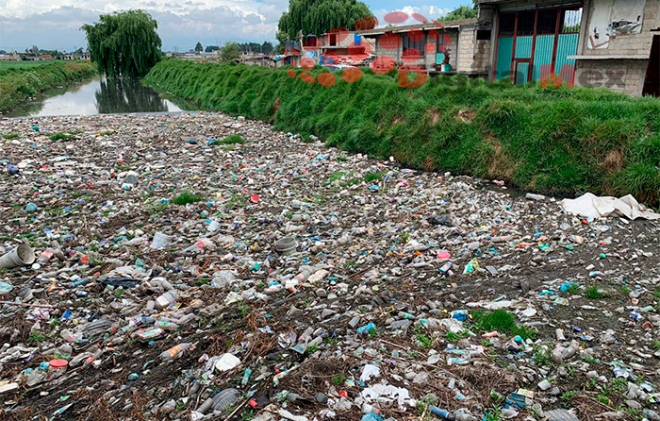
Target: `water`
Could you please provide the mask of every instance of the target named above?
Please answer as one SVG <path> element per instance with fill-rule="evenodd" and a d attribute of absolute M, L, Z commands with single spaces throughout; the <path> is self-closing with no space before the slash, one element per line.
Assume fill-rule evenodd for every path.
<path fill-rule="evenodd" d="M 25 103 L 5 115 L 9 117 L 28 117 L 78 115 L 90 115 L 114 113 L 147 113 L 180 112 L 184 110 L 169 100 L 161 98 L 159 94 L 151 88 L 133 79 L 108 79 L 96 77 L 77 84 L 55 89 L 46 93 L 45 97 L 37 101 Z"/>

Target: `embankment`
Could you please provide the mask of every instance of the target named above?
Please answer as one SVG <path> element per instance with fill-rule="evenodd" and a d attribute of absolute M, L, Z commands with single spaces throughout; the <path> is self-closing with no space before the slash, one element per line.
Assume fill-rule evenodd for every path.
<path fill-rule="evenodd" d="M 90 62 L 78 61 L 74 62 L 56 61 L 48 62 L 0 62 L 0 113 L 5 112 L 15 107 L 20 103 L 48 89 L 80 80 L 84 77 L 96 73 L 98 69 Z"/>
<path fill-rule="evenodd" d="M 618 195 L 633 194 L 639 200 L 655 206 L 660 205 L 660 100 L 652 98 L 631 98 L 604 90 L 565 87 L 513 86 L 507 83 L 489 83 L 461 78 L 433 78 L 418 88 L 406 89 L 398 86 L 396 74 L 376 75 L 368 71 L 356 83 L 347 83 L 337 74 L 337 81 L 332 87 L 302 80 L 298 69 L 295 80 L 284 70 L 234 65 L 200 64 L 179 60 L 163 60 L 148 75 L 145 80 L 155 87 L 197 103 L 202 108 L 272 122 L 278 129 L 316 135 L 331 145 L 384 158 L 393 156 L 404 165 L 427 170 L 442 170 L 494 179 L 503 179 L 526 190 L 550 194 L 575 195 L 588 191 L 598 194 Z M 311 73 L 315 76 L 326 70 L 315 69 Z"/>

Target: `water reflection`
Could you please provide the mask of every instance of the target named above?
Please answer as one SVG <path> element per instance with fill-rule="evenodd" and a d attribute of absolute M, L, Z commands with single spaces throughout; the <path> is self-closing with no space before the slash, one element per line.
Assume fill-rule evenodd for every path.
<path fill-rule="evenodd" d="M 39 101 L 25 103 L 8 113 L 7 117 L 36 116 L 91 115 L 110 113 L 133 113 L 174 112 L 183 111 L 180 107 L 167 100 L 163 99 L 152 89 L 142 84 L 137 80 L 125 79 L 103 79 L 96 77 L 77 84 L 64 87 L 59 87 L 49 91 L 43 96 L 47 98 Z"/>
<path fill-rule="evenodd" d="M 100 89 L 96 91 L 95 95 L 99 114 L 116 113 L 159 112 L 165 112 L 169 110 L 165 100 L 161 99 L 157 93 L 151 88 L 145 86 L 135 79 L 130 79 L 112 78 L 100 82 Z"/>

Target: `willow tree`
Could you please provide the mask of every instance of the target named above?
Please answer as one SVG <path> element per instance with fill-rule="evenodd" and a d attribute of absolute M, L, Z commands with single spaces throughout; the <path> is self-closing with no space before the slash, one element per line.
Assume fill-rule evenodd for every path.
<path fill-rule="evenodd" d="M 305 35 L 312 33 L 319 37 L 324 33 L 336 28 L 356 29 L 354 24 L 360 19 L 374 16 L 367 5 L 355 0 L 290 0 L 288 12 L 284 12 L 279 21 L 277 37 L 281 44 L 288 39 L 297 40 L 300 30 Z"/>
<path fill-rule="evenodd" d="M 156 31 L 158 26 L 156 21 L 148 14 L 140 10 L 131 10 L 100 16 L 100 22 L 93 25 L 85 25 L 80 29 L 85 31 L 92 61 L 96 63 L 100 72 L 111 77 L 123 76 L 134 77 L 140 77 L 146 75 L 153 66 L 160 60 L 162 42 Z"/>

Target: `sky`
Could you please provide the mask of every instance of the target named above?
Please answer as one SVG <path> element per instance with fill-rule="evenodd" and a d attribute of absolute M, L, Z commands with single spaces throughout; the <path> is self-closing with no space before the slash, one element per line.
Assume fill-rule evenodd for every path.
<path fill-rule="evenodd" d="M 162 50 L 184 52 L 194 48 L 198 41 L 205 45 L 223 45 L 226 41 L 251 42 L 275 41 L 277 23 L 282 13 L 288 9 L 288 0 L 85 0 L 0 0 L 0 50 L 23 52 L 34 45 L 47 50 L 72 51 L 80 47 L 86 48 L 85 33 L 79 30 L 83 24 L 97 22 L 99 15 L 124 10 L 140 8 L 151 14 L 159 24 L 158 32 L 163 42 Z M 462 4 L 471 4 L 471 0 L 363 0 L 380 20 L 389 12 L 400 10 L 410 14 L 414 12 L 421 14 L 430 20 L 435 19 Z"/>

